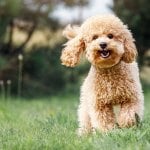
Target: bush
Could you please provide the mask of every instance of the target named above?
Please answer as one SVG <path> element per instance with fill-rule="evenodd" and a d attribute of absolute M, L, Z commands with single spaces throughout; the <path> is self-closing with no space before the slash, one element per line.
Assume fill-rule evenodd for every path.
<path fill-rule="evenodd" d="M 77 87 L 82 75 L 85 74 L 88 65 L 83 64 L 78 67 L 74 68 L 68 68 L 64 66 L 61 65 L 60 58 L 62 48 L 60 43 L 53 48 L 51 49 L 48 47 L 34 48 L 32 51 L 25 55 L 24 65 L 23 70 L 23 96 L 36 96 L 51 95 L 61 93 L 66 91 L 70 92 L 74 92 L 78 91 Z"/>

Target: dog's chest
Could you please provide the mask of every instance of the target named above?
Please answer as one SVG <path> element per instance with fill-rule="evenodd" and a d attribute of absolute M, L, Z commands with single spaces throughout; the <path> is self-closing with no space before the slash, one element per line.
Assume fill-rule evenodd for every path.
<path fill-rule="evenodd" d="M 133 80 L 128 78 L 128 77 L 123 76 L 122 74 L 117 74 L 117 73 L 115 74 L 97 74 L 95 80 L 93 80 L 93 86 L 95 93 L 96 98 L 98 102 L 106 104 L 106 103 L 110 103 L 117 104 L 131 98 L 130 97 L 134 94 L 132 93 L 134 93 L 132 89 L 134 89 L 133 86 Z"/>

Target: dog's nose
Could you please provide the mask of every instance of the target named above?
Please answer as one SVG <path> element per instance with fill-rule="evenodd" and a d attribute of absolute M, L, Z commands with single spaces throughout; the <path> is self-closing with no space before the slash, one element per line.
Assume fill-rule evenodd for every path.
<path fill-rule="evenodd" d="M 104 49 L 107 47 L 107 43 L 105 42 L 101 42 L 100 45 L 101 48 Z"/>

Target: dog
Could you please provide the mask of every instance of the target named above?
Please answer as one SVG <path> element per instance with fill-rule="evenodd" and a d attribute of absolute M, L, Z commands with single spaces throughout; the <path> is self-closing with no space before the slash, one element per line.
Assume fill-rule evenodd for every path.
<path fill-rule="evenodd" d="M 139 73 L 138 66 L 136 62 L 137 51 L 134 42 L 133 36 L 128 28 L 117 16 L 113 15 L 97 15 L 87 19 L 81 26 L 68 26 L 64 29 L 63 34 L 68 40 L 62 52 L 61 57 L 62 64 L 68 67 L 75 67 L 79 62 L 82 54 L 85 54 L 86 59 L 91 63 L 91 67 L 89 72 L 81 88 L 80 103 L 78 110 L 78 114 L 79 128 L 78 132 L 80 136 L 81 135 L 91 132 L 96 129 L 102 132 L 106 132 L 111 130 L 115 128 L 117 123 L 120 128 L 135 126 L 137 122 L 136 116 L 138 116 L 140 120 L 142 120 L 144 108 L 144 98 L 139 77 Z M 114 112 L 113 106 L 119 105 L 120 109 L 117 117 Z"/>

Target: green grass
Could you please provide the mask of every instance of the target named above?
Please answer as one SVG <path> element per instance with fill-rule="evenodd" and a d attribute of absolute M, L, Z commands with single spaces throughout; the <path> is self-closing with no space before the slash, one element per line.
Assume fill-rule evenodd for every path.
<path fill-rule="evenodd" d="M 44 99 L 25 101 L 27 100 L 18 100 L 0 101 L 0 149 L 9 150 L 65 150 L 150 150 L 150 104 L 149 100 L 150 98 L 150 93 L 145 95 L 145 116 L 142 124 L 138 127 L 127 129 L 116 129 L 111 132 L 106 134 L 98 133 L 95 135 L 90 135 L 83 137 L 79 137 L 76 135 L 77 123 L 77 117 L 76 113 L 78 102 L 77 98 L 72 96 L 64 97 L 56 97 Z"/>

